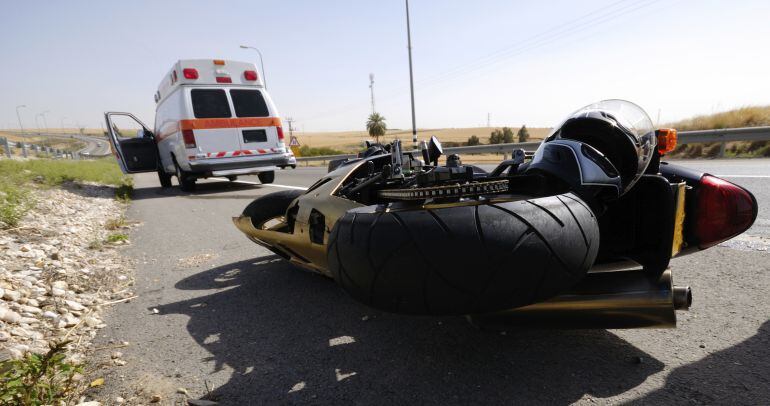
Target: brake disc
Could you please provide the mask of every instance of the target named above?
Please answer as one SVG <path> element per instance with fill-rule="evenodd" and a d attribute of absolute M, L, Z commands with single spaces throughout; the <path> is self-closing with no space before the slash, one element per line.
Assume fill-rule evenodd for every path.
<path fill-rule="evenodd" d="M 378 191 L 378 197 L 393 200 L 422 200 L 432 198 L 454 198 L 503 193 L 508 192 L 509 186 L 508 180 L 494 180 L 496 181 L 476 182 L 471 182 L 463 184 L 455 184 L 427 187 L 421 187 L 402 189 L 391 189 Z"/>

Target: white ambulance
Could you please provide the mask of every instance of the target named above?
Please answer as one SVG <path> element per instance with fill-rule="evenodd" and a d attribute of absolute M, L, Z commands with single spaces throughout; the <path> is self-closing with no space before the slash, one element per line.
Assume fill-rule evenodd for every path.
<path fill-rule="evenodd" d="M 273 183 L 275 168 L 296 165 L 291 150 L 286 147 L 279 115 L 257 72 L 255 65 L 251 63 L 211 59 L 179 60 L 161 82 L 155 95 L 156 109 L 155 125 L 152 131 L 130 112 L 105 112 L 109 138 L 113 152 L 124 173 L 157 172 L 162 187 L 171 187 L 171 177 L 176 176 L 182 190 L 193 190 L 197 178 L 224 177 L 234 181 L 239 175 L 257 174 L 262 183 Z"/>

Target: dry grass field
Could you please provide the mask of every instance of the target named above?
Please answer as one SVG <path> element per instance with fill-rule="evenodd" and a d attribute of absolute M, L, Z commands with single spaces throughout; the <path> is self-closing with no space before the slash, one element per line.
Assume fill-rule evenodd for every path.
<path fill-rule="evenodd" d="M 352 152 L 360 150 L 364 141 L 370 139 L 366 131 L 344 131 L 340 132 L 294 132 L 300 143 L 314 148 L 325 147 L 331 148 L 346 152 Z M 488 144 L 490 133 L 494 130 L 502 127 L 476 127 L 473 128 L 418 129 L 418 140 L 425 140 L 435 135 L 441 142 L 466 142 L 470 136 L 477 135 L 483 144 Z M 410 144 L 412 138 L 411 130 L 389 130 L 385 136 L 380 141 L 388 142 L 398 138 Z M 531 141 L 538 141 L 545 137 L 551 128 L 528 128 Z M 513 128 L 515 134 L 519 127 Z"/>

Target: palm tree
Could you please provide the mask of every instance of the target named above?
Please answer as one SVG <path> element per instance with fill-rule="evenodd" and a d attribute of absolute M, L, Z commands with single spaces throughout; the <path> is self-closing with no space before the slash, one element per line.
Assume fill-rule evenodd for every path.
<path fill-rule="evenodd" d="M 385 121 L 385 117 L 376 112 L 371 114 L 368 118 L 366 125 L 367 130 L 370 136 L 375 138 L 376 142 L 379 143 L 379 137 L 385 135 L 387 128 Z"/>

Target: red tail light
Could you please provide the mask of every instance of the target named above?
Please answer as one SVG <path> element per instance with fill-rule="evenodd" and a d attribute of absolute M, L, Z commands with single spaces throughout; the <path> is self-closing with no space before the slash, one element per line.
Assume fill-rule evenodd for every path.
<path fill-rule="evenodd" d="M 277 133 L 279 141 L 283 141 L 284 139 L 284 134 L 281 126 L 278 126 L 277 129 Z"/>
<path fill-rule="evenodd" d="M 183 74 L 186 79 L 198 79 L 199 75 L 197 70 L 193 68 L 187 68 L 183 69 Z"/>
<path fill-rule="evenodd" d="M 216 82 L 219 83 L 232 83 L 232 79 L 229 77 L 216 77 Z"/>
<path fill-rule="evenodd" d="M 194 133 L 192 129 L 187 129 L 182 131 L 183 138 L 185 146 L 185 148 L 196 148 L 196 141 L 194 135 Z"/>
<path fill-rule="evenodd" d="M 694 232 L 699 242 L 699 248 L 704 249 L 725 241 L 747 230 L 753 223 L 757 214 L 757 202 L 753 195 L 746 190 L 725 180 L 706 174 L 701 180 L 701 184 L 697 192 L 697 218 L 695 222 Z"/>
<path fill-rule="evenodd" d="M 258 80 L 258 76 L 256 71 L 249 70 L 245 70 L 247 71 L 244 71 L 244 76 L 245 80 L 251 81 L 255 81 Z"/>

